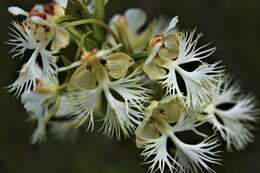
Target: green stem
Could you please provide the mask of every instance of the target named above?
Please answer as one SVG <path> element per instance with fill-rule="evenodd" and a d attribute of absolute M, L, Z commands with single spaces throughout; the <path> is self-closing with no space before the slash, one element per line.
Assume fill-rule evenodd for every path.
<path fill-rule="evenodd" d="M 76 20 L 78 20 L 78 18 L 68 15 L 64 16 L 62 16 L 56 19 L 55 21 L 57 24 L 61 24 L 67 21 Z"/>
<path fill-rule="evenodd" d="M 75 59 L 78 60 L 80 58 L 82 50 L 84 50 L 84 45 L 86 37 L 86 33 L 84 33 L 78 46 L 78 49 L 77 50 Z"/>
<path fill-rule="evenodd" d="M 147 52 L 142 52 L 137 54 L 136 54 L 133 56 L 134 60 L 146 59 L 149 55 Z"/>

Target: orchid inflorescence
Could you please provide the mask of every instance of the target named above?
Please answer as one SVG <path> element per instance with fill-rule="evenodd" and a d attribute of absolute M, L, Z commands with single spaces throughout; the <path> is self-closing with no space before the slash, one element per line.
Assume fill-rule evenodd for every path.
<path fill-rule="evenodd" d="M 6 42 L 14 47 L 11 51 L 13 58 L 19 57 L 25 59 L 26 63 L 22 66 L 17 80 L 8 87 L 9 91 L 14 92 L 16 97 L 21 97 L 21 101 L 30 115 L 30 119 L 36 123 L 36 128 L 32 136 L 32 144 L 46 141 L 47 132 L 58 137 L 64 137 L 76 131 L 77 127 L 82 126 L 93 132 L 96 123 L 101 123 L 100 130 L 105 136 L 119 140 L 134 137 L 137 147 L 142 149 L 141 153 L 151 172 L 158 171 L 162 173 L 166 170 L 173 172 L 215 172 L 209 165 L 214 164 L 220 164 L 220 148 L 221 142 L 225 143 L 228 151 L 244 149 L 253 139 L 254 124 L 259 113 L 254 96 L 242 94 L 239 85 L 225 73 L 220 61 L 212 63 L 206 61 L 217 49 L 208 44 L 200 46 L 199 40 L 202 34 L 197 34 L 196 30 L 182 30 L 177 27 L 178 17 L 173 18 L 168 22 L 163 16 L 153 20 L 147 25 L 147 16 L 142 10 L 134 8 L 128 10 L 122 15 L 115 15 L 110 21 L 108 25 L 104 22 L 105 18 L 105 5 L 109 2 L 104 0 L 57 0 L 53 2 L 34 6 L 32 10 L 26 11 L 18 7 L 9 7 L 7 11 L 16 16 L 24 16 L 24 21 L 13 21 L 10 33 L 11 38 Z M 205 131 L 205 124 L 213 129 Z M 68 52 L 70 58 L 66 57 L 64 52 Z"/>

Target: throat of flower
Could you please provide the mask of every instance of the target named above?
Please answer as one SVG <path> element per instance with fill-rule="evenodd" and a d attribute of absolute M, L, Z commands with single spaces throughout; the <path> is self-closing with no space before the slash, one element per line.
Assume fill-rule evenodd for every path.
<path fill-rule="evenodd" d="M 107 87 L 107 86 L 110 81 L 108 72 L 104 65 L 100 63 L 96 63 L 92 65 L 91 68 L 93 75 L 95 75 L 96 78 L 100 87 L 104 88 Z"/>
<path fill-rule="evenodd" d="M 172 134 L 172 128 L 169 124 L 169 123 L 165 121 L 162 117 L 162 116 L 166 116 L 160 113 L 153 113 L 152 119 L 153 117 L 156 129 L 160 132 L 160 133 L 168 136 L 168 135 Z"/>

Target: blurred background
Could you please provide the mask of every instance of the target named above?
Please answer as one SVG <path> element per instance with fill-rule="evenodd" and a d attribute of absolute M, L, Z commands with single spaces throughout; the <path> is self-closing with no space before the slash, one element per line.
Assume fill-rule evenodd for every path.
<path fill-rule="evenodd" d="M 29 10 L 36 3 L 42 3 L 48 1 L 34 0 L 27 1 L 17 0 L 1 0 L 0 3 L 0 173 L 95 173 L 146 173 L 146 168 L 141 164 L 142 160 L 139 155 L 139 152 L 132 141 L 128 141 L 118 142 L 104 138 L 102 134 L 79 132 L 76 142 L 60 141 L 49 139 L 46 144 L 35 146 L 30 145 L 30 137 L 32 130 L 30 123 L 26 122 L 27 115 L 19 100 L 14 99 L 11 94 L 6 92 L 4 88 L 13 82 L 17 76 L 17 72 L 20 66 L 18 64 L 19 60 L 12 60 L 8 52 L 11 48 L 4 43 L 8 37 L 8 29 L 11 20 L 14 19 L 7 11 L 7 7 L 11 5 L 16 5 Z M 221 57 L 229 72 L 233 74 L 241 83 L 246 92 L 253 92 L 260 100 L 260 9 L 260 0 L 254 0 L 159 0 L 111 0 L 108 5 L 107 16 L 108 20 L 113 13 L 123 13 L 127 8 L 134 7 L 139 7 L 146 11 L 150 18 L 163 14 L 167 16 L 179 16 L 181 27 L 193 29 L 195 26 L 198 31 L 205 33 L 204 41 L 211 41 L 218 49 L 215 54 L 216 60 Z M 228 154 L 224 154 L 223 166 L 215 166 L 216 173 L 259 173 L 260 167 L 260 134 L 258 130 L 256 133 L 255 143 L 249 145 L 245 151 Z"/>

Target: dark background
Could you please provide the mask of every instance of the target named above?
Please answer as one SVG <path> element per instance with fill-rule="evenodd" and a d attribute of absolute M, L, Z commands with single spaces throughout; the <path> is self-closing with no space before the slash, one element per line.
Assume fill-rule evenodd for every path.
<path fill-rule="evenodd" d="M 25 9 L 29 9 L 36 3 L 42 3 L 43 1 L 29 0 L 31 1 L 17 0 L 0 0 L 0 91 L 0 173 L 95 173 L 143 173 L 147 171 L 141 164 L 141 159 L 137 150 L 133 142 L 129 141 L 118 142 L 104 138 L 101 134 L 92 133 L 84 134 L 84 131 L 80 132 L 78 139 L 75 143 L 54 140 L 50 139 L 46 144 L 38 146 L 30 146 L 30 137 L 32 130 L 30 124 L 25 121 L 27 116 L 25 111 L 19 101 L 13 98 L 11 94 L 6 92 L 4 88 L 13 82 L 17 76 L 16 72 L 19 68 L 18 64 L 19 60 L 11 60 L 11 56 L 7 53 L 10 47 L 3 43 L 8 37 L 8 29 L 11 19 L 15 19 L 7 12 L 7 7 L 11 5 L 19 5 Z M 260 12 L 260 0 L 155 0 L 111 0 L 108 6 L 108 18 L 114 13 L 123 13 L 128 7 L 139 7 L 143 9 L 148 13 L 149 17 L 155 16 L 162 13 L 171 16 L 179 15 L 181 26 L 191 29 L 195 27 L 205 34 L 204 40 L 211 41 L 218 49 L 215 55 L 216 59 L 222 58 L 229 72 L 239 79 L 245 91 L 251 91 L 260 98 Z M 223 166 L 216 167 L 216 173 L 260 173 L 260 133 L 256 131 L 256 136 L 255 143 L 251 144 L 245 151 L 224 155 Z"/>

